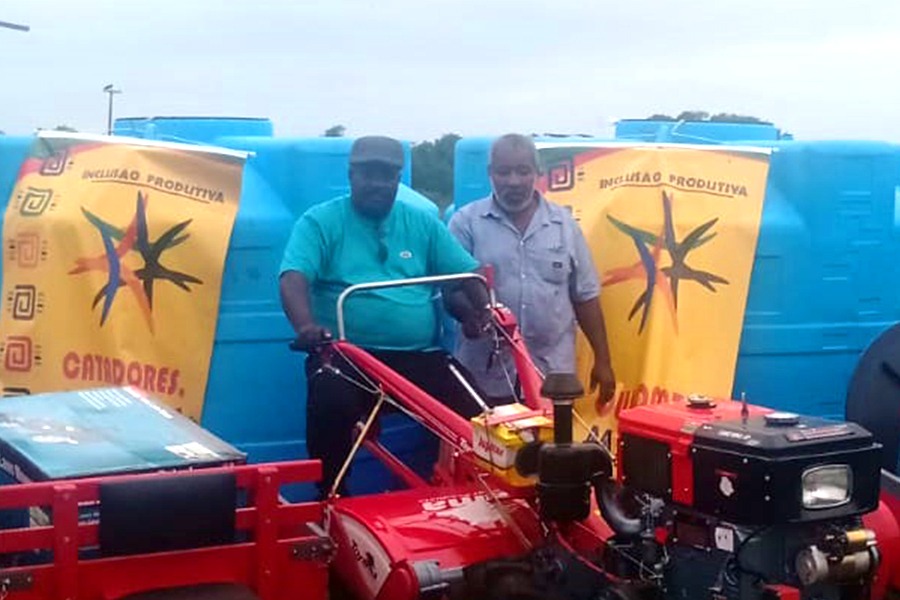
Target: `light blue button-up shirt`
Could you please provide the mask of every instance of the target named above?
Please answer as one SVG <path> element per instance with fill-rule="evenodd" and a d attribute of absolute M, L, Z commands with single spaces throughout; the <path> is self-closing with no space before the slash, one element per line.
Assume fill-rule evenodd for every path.
<path fill-rule="evenodd" d="M 526 231 L 521 233 L 492 198 L 488 197 L 461 208 L 450 221 L 450 231 L 480 264 L 493 266 L 497 299 L 514 313 L 527 346 L 537 366 L 545 372 L 575 372 L 575 337 L 577 324 L 573 304 L 598 298 L 600 291 L 600 282 L 588 247 L 580 228 L 567 209 L 539 197 L 539 205 Z M 513 394 L 503 368 L 514 379 L 516 374 L 510 353 L 506 351 L 489 362 L 493 346 L 487 337 L 472 341 L 459 334 L 456 349 L 457 358 L 471 371 L 488 396 L 509 396 Z"/>

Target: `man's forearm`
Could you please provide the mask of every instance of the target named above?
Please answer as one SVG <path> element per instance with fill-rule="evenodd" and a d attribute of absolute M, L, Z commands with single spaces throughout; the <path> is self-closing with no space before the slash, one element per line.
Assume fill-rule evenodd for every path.
<path fill-rule="evenodd" d="M 464 293 L 473 307 L 478 312 L 484 311 L 488 306 L 490 302 L 490 297 L 486 287 L 482 280 L 478 279 L 469 279 L 461 282 L 460 285 Z"/>
<path fill-rule="evenodd" d="M 604 319 L 599 298 L 573 304 L 579 326 L 586 336 L 595 356 L 595 360 L 610 363 L 610 356 Z"/>
<path fill-rule="evenodd" d="M 443 303 L 446 310 L 455 320 L 462 322 L 469 318 L 472 314 L 474 309 L 468 297 L 460 286 L 448 289 L 444 289 L 442 295 Z"/>
<path fill-rule="evenodd" d="M 295 271 L 287 271 L 280 278 L 280 293 L 283 308 L 296 333 L 299 334 L 302 328 L 315 323 L 312 313 L 309 300 L 309 285 L 305 276 Z"/>

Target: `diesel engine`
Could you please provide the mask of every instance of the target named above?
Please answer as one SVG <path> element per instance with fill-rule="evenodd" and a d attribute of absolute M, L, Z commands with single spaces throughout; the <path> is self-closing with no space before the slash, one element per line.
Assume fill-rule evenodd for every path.
<path fill-rule="evenodd" d="M 868 588 L 880 560 L 875 534 L 863 526 L 862 516 L 878 507 L 880 472 L 880 448 L 869 432 L 854 424 L 773 411 L 733 401 L 717 402 L 705 397 L 690 397 L 685 401 L 631 409 L 620 414 L 617 455 L 618 478 L 594 481 L 598 504 L 605 519 L 616 532 L 604 554 L 605 569 L 625 580 L 606 591 L 607 597 L 732 600 L 781 599 L 832 600 L 869 597 Z"/>

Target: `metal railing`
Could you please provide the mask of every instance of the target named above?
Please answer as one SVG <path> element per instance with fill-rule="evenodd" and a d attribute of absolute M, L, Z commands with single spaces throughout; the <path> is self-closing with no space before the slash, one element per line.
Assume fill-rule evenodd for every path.
<path fill-rule="evenodd" d="M 437 284 L 442 283 L 472 279 L 480 281 L 487 291 L 493 303 L 492 294 L 485 277 L 476 273 L 461 273 L 457 274 L 411 278 L 356 284 L 345 288 L 338 297 L 336 309 L 337 315 L 338 336 L 339 340 L 345 340 L 344 302 L 352 294 L 362 291 L 417 285 Z"/>

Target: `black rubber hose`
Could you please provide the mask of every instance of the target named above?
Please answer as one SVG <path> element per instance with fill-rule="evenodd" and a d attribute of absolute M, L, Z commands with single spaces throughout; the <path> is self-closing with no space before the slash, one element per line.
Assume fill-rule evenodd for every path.
<path fill-rule="evenodd" d="M 616 533 L 624 537 L 635 537 L 639 535 L 644 527 L 641 518 L 629 517 L 622 506 L 619 497 L 620 489 L 613 480 L 606 478 L 594 481 L 594 488 L 597 501 L 600 512 L 604 519 Z"/>

